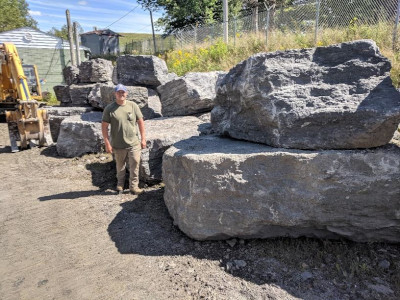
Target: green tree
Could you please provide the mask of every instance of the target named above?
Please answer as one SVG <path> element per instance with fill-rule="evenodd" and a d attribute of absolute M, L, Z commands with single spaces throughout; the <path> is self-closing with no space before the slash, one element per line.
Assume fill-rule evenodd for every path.
<path fill-rule="evenodd" d="M 28 5 L 25 0 L 0 0 L 0 32 L 22 27 L 30 27 L 37 28 L 37 22 L 29 14 Z"/>
<path fill-rule="evenodd" d="M 163 15 L 157 22 L 157 26 L 164 28 L 166 33 L 170 33 L 176 29 L 179 29 L 190 25 L 211 24 L 215 22 L 220 22 L 222 19 L 222 0 L 138 0 L 137 2 L 147 9 L 156 10 L 161 8 L 165 11 Z M 232 0 L 228 1 L 230 16 L 236 15 L 242 9 L 242 0 Z"/>
<path fill-rule="evenodd" d="M 68 39 L 68 28 L 66 24 L 62 26 L 61 29 L 56 29 L 58 28 L 53 27 L 46 33 L 48 33 L 66 40 Z M 79 23 L 77 25 L 78 33 L 80 34 L 84 32 L 83 28 L 81 27 Z"/>

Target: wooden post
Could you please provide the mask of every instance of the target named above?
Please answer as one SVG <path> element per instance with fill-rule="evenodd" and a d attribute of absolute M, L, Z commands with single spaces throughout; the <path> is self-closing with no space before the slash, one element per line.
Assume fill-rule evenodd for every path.
<path fill-rule="evenodd" d="M 68 33 L 68 37 L 70 46 L 71 64 L 72 66 L 76 66 L 76 60 L 74 48 L 73 35 L 73 30 L 71 25 L 70 14 L 69 10 L 67 8 L 66 13 L 67 23 Z"/>
<path fill-rule="evenodd" d="M 79 66 L 81 62 L 79 46 L 80 46 L 79 40 L 79 36 L 77 22 L 73 22 L 73 26 L 75 39 L 76 52 L 77 64 Z"/>

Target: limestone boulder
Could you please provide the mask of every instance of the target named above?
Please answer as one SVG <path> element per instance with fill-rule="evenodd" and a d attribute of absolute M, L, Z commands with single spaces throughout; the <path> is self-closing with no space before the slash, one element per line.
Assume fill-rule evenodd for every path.
<path fill-rule="evenodd" d="M 368 40 L 361 40 L 326 47 L 257 54 L 235 66 L 223 79 L 217 90 L 216 105 L 212 112 L 212 122 L 216 132 L 240 139 L 268 144 L 276 147 L 306 149 L 349 149 L 377 147 L 388 143 L 400 121 L 400 94 L 393 86 L 389 74 L 391 67 L 389 60 L 382 56 L 374 41 Z"/>
<path fill-rule="evenodd" d="M 57 85 L 52 87 L 55 93 L 55 95 L 60 104 L 64 106 L 67 106 L 71 104 L 71 99 L 69 91 L 69 86 L 67 85 Z"/>
<path fill-rule="evenodd" d="M 198 118 L 190 116 L 185 117 L 159 118 L 145 121 L 147 148 L 142 150 L 140 166 L 140 180 L 147 183 L 153 184 L 162 181 L 162 157 L 165 151 L 173 144 L 179 141 L 195 136 L 199 136 L 201 133 L 200 126 L 205 123 Z"/>
<path fill-rule="evenodd" d="M 60 128 L 60 132 L 57 143 L 57 151 L 60 156 L 65 157 L 76 157 L 81 156 L 87 153 L 96 153 L 102 151 L 103 141 L 101 127 L 102 112 L 90 112 L 79 115 L 72 116 L 62 121 Z"/>
<path fill-rule="evenodd" d="M 88 103 L 92 106 L 96 108 L 103 109 L 109 104 L 111 103 L 115 100 L 114 91 L 115 85 L 111 82 L 107 82 L 105 83 L 98 83 L 94 85 L 90 92 L 88 96 Z"/>
<path fill-rule="evenodd" d="M 117 71 L 116 77 L 117 83 L 121 83 L 125 85 L 132 85 L 145 86 L 150 88 L 154 88 L 167 82 L 176 77 L 176 75 L 172 73 L 168 73 L 168 69 L 165 61 L 155 56 L 147 55 L 125 55 L 123 56 L 119 56 L 117 60 Z"/>
<path fill-rule="evenodd" d="M 51 135 L 54 142 L 57 142 L 60 130 L 60 126 L 62 121 L 67 118 L 71 116 L 77 115 L 81 115 L 84 113 L 90 112 L 94 109 L 90 107 L 59 107 L 53 106 L 51 107 L 46 107 L 48 113 L 50 126 Z"/>
<path fill-rule="evenodd" d="M 147 87 L 148 97 L 147 102 L 141 109 L 143 115 L 145 120 L 157 118 L 162 117 L 161 108 L 161 103 L 160 98 L 158 94 L 155 90 L 148 88 Z"/>
<path fill-rule="evenodd" d="M 158 87 L 157 90 L 159 92 L 162 105 L 162 112 L 163 116 L 181 116 L 190 115 L 203 112 L 211 111 L 214 106 L 214 102 L 216 95 L 216 90 L 217 82 L 222 73 L 220 72 L 192 72 L 194 73 L 189 73 L 182 77 L 170 81 L 165 84 Z"/>
<path fill-rule="evenodd" d="M 112 81 L 112 76 L 114 68 L 111 61 L 105 59 L 99 58 L 94 59 L 82 62 L 79 66 L 79 81 L 82 83 L 94 83 Z"/>
<path fill-rule="evenodd" d="M 74 66 L 68 66 L 63 69 L 63 73 L 64 79 L 67 85 L 76 84 L 80 83 L 79 82 L 79 74 L 80 72 L 78 67 Z"/>
<path fill-rule="evenodd" d="M 74 84 L 69 86 L 69 92 L 71 101 L 68 103 L 63 103 L 64 106 L 90 106 L 89 102 L 88 97 L 90 93 L 95 86 L 95 84 Z"/>
<path fill-rule="evenodd" d="M 363 242 L 375 241 L 400 242 L 400 147 L 392 144 L 373 149 L 357 150 L 318 150 L 310 151 L 278 148 L 213 136 L 191 138 L 174 144 L 163 155 L 163 180 L 165 184 L 164 200 L 175 224 L 187 235 L 197 240 L 224 239 L 235 237 L 242 238 L 297 237 L 302 236 L 322 238 L 343 238 Z"/>

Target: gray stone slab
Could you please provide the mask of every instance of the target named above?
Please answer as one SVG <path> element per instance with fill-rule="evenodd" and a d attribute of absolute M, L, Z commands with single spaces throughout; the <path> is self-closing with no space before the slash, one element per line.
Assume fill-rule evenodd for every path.
<path fill-rule="evenodd" d="M 95 86 L 95 84 L 75 84 L 69 86 L 69 92 L 71 100 L 72 101 L 65 106 L 90 106 L 89 102 L 88 97 L 91 91 Z"/>
<path fill-rule="evenodd" d="M 112 76 L 114 68 L 111 61 L 105 59 L 99 58 L 94 59 L 82 62 L 79 66 L 79 81 L 82 83 L 92 83 L 105 82 L 112 81 Z"/>
<path fill-rule="evenodd" d="M 52 87 L 55 93 L 57 99 L 63 106 L 67 106 L 71 104 L 71 99 L 69 91 L 69 86 L 67 85 L 57 85 Z"/>
<path fill-rule="evenodd" d="M 63 69 L 63 73 L 64 79 L 67 85 L 76 84 L 80 83 L 79 82 L 79 68 L 75 66 L 68 66 Z"/>
<path fill-rule="evenodd" d="M 375 43 L 369 40 L 362 40 L 325 47 L 257 54 L 242 62 L 232 69 L 224 78 L 217 91 L 216 105 L 212 112 L 212 122 L 216 132 L 240 139 L 268 144 L 276 147 L 306 149 L 349 149 L 377 147 L 389 142 L 400 121 L 400 93 L 393 87 L 390 77 L 391 64 L 387 58 L 383 57 Z"/>
<path fill-rule="evenodd" d="M 344 238 L 361 242 L 377 241 L 400 242 L 400 146 L 392 144 L 373 149 L 357 150 L 319 150 L 311 151 L 275 148 L 264 145 L 211 136 L 193 138 L 176 143 L 167 150 L 163 157 L 163 180 L 165 184 L 164 200 L 174 221 L 185 234 L 197 240 L 237 238 L 264 238 L 284 236 L 295 237 L 304 236 L 322 238 Z"/>
<path fill-rule="evenodd" d="M 162 157 L 165 151 L 173 144 L 179 141 L 195 136 L 199 136 L 201 133 L 201 127 L 205 123 L 196 117 L 189 116 L 185 117 L 159 118 L 145 121 L 147 148 L 142 150 L 140 168 L 140 180 L 151 184 L 159 182 L 162 180 Z"/>
<path fill-rule="evenodd" d="M 157 90 L 159 92 L 162 105 L 162 112 L 163 116 L 179 116 L 192 115 L 198 113 L 211 111 L 214 106 L 214 102 L 216 95 L 216 87 L 219 76 L 225 74 L 221 72 L 194 72 L 170 81 L 165 84 L 158 87 Z"/>
<path fill-rule="evenodd" d="M 81 115 L 84 113 L 90 112 L 94 109 L 91 107 L 61 107 L 53 106 L 51 107 L 46 107 L 49 117 L 51 135 L 54 142 L 57 142 L 60 130 L 60 126 L 62 121 L 67 118 L 74 115 Z"/>
<path fill-rule="evenodd" d="M 81 156 L 87 153 L 97 153 L 102 150 L 103 142 L 101 127 L 102 112 L 89 112 L 81 115 L 77 115 L 69 117 L 62 121 L 60 128 L 60 132 L 57 143 L 57 151 L 60 156 L 65 157 L 76 157 Z"/>

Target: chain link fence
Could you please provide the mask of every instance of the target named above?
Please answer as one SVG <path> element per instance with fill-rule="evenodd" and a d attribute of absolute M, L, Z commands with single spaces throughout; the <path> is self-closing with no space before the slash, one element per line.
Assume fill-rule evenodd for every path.
<path fill-rule="evenodd" d="M 251 33 L 257 33 L 264 37 L 267 44 L 273 41 L 274 37 L 278 38 L 285 34 L 293 34 L 312 35 L 314 44 L 317 45 L 319 40 L 330 30 L 351 30 L 362 26 L 366 28 L 362 34 L 361 38 L 372 38 L 368 27 L 378 26 L 382 27 L 387 35 L 387 42 L 392 44 L 393 49 L 399 49 L 398 39 L 399 31 L 398 27 L 400 8 L 400 0 L 296 0 L 292 6 L 275 6 L 267 7 L 263 5 L 255 8 L 251 14 L 241 17 L 231 18 L 228 23 L 228 42 L 235 44 L 238 37 Z M 153 39 L 125 44 L 125 53 L 140 54 L 151 54 L 168 50 L 202 46 L 213 43 L 219 39 L 224 38 L 223 31 L 224 24 L 222 22 L 213 24 L 193 26 L 176 31 L 171 35 L 164 37 L 158 37 L 155 42 L 155 48 Z"/>

